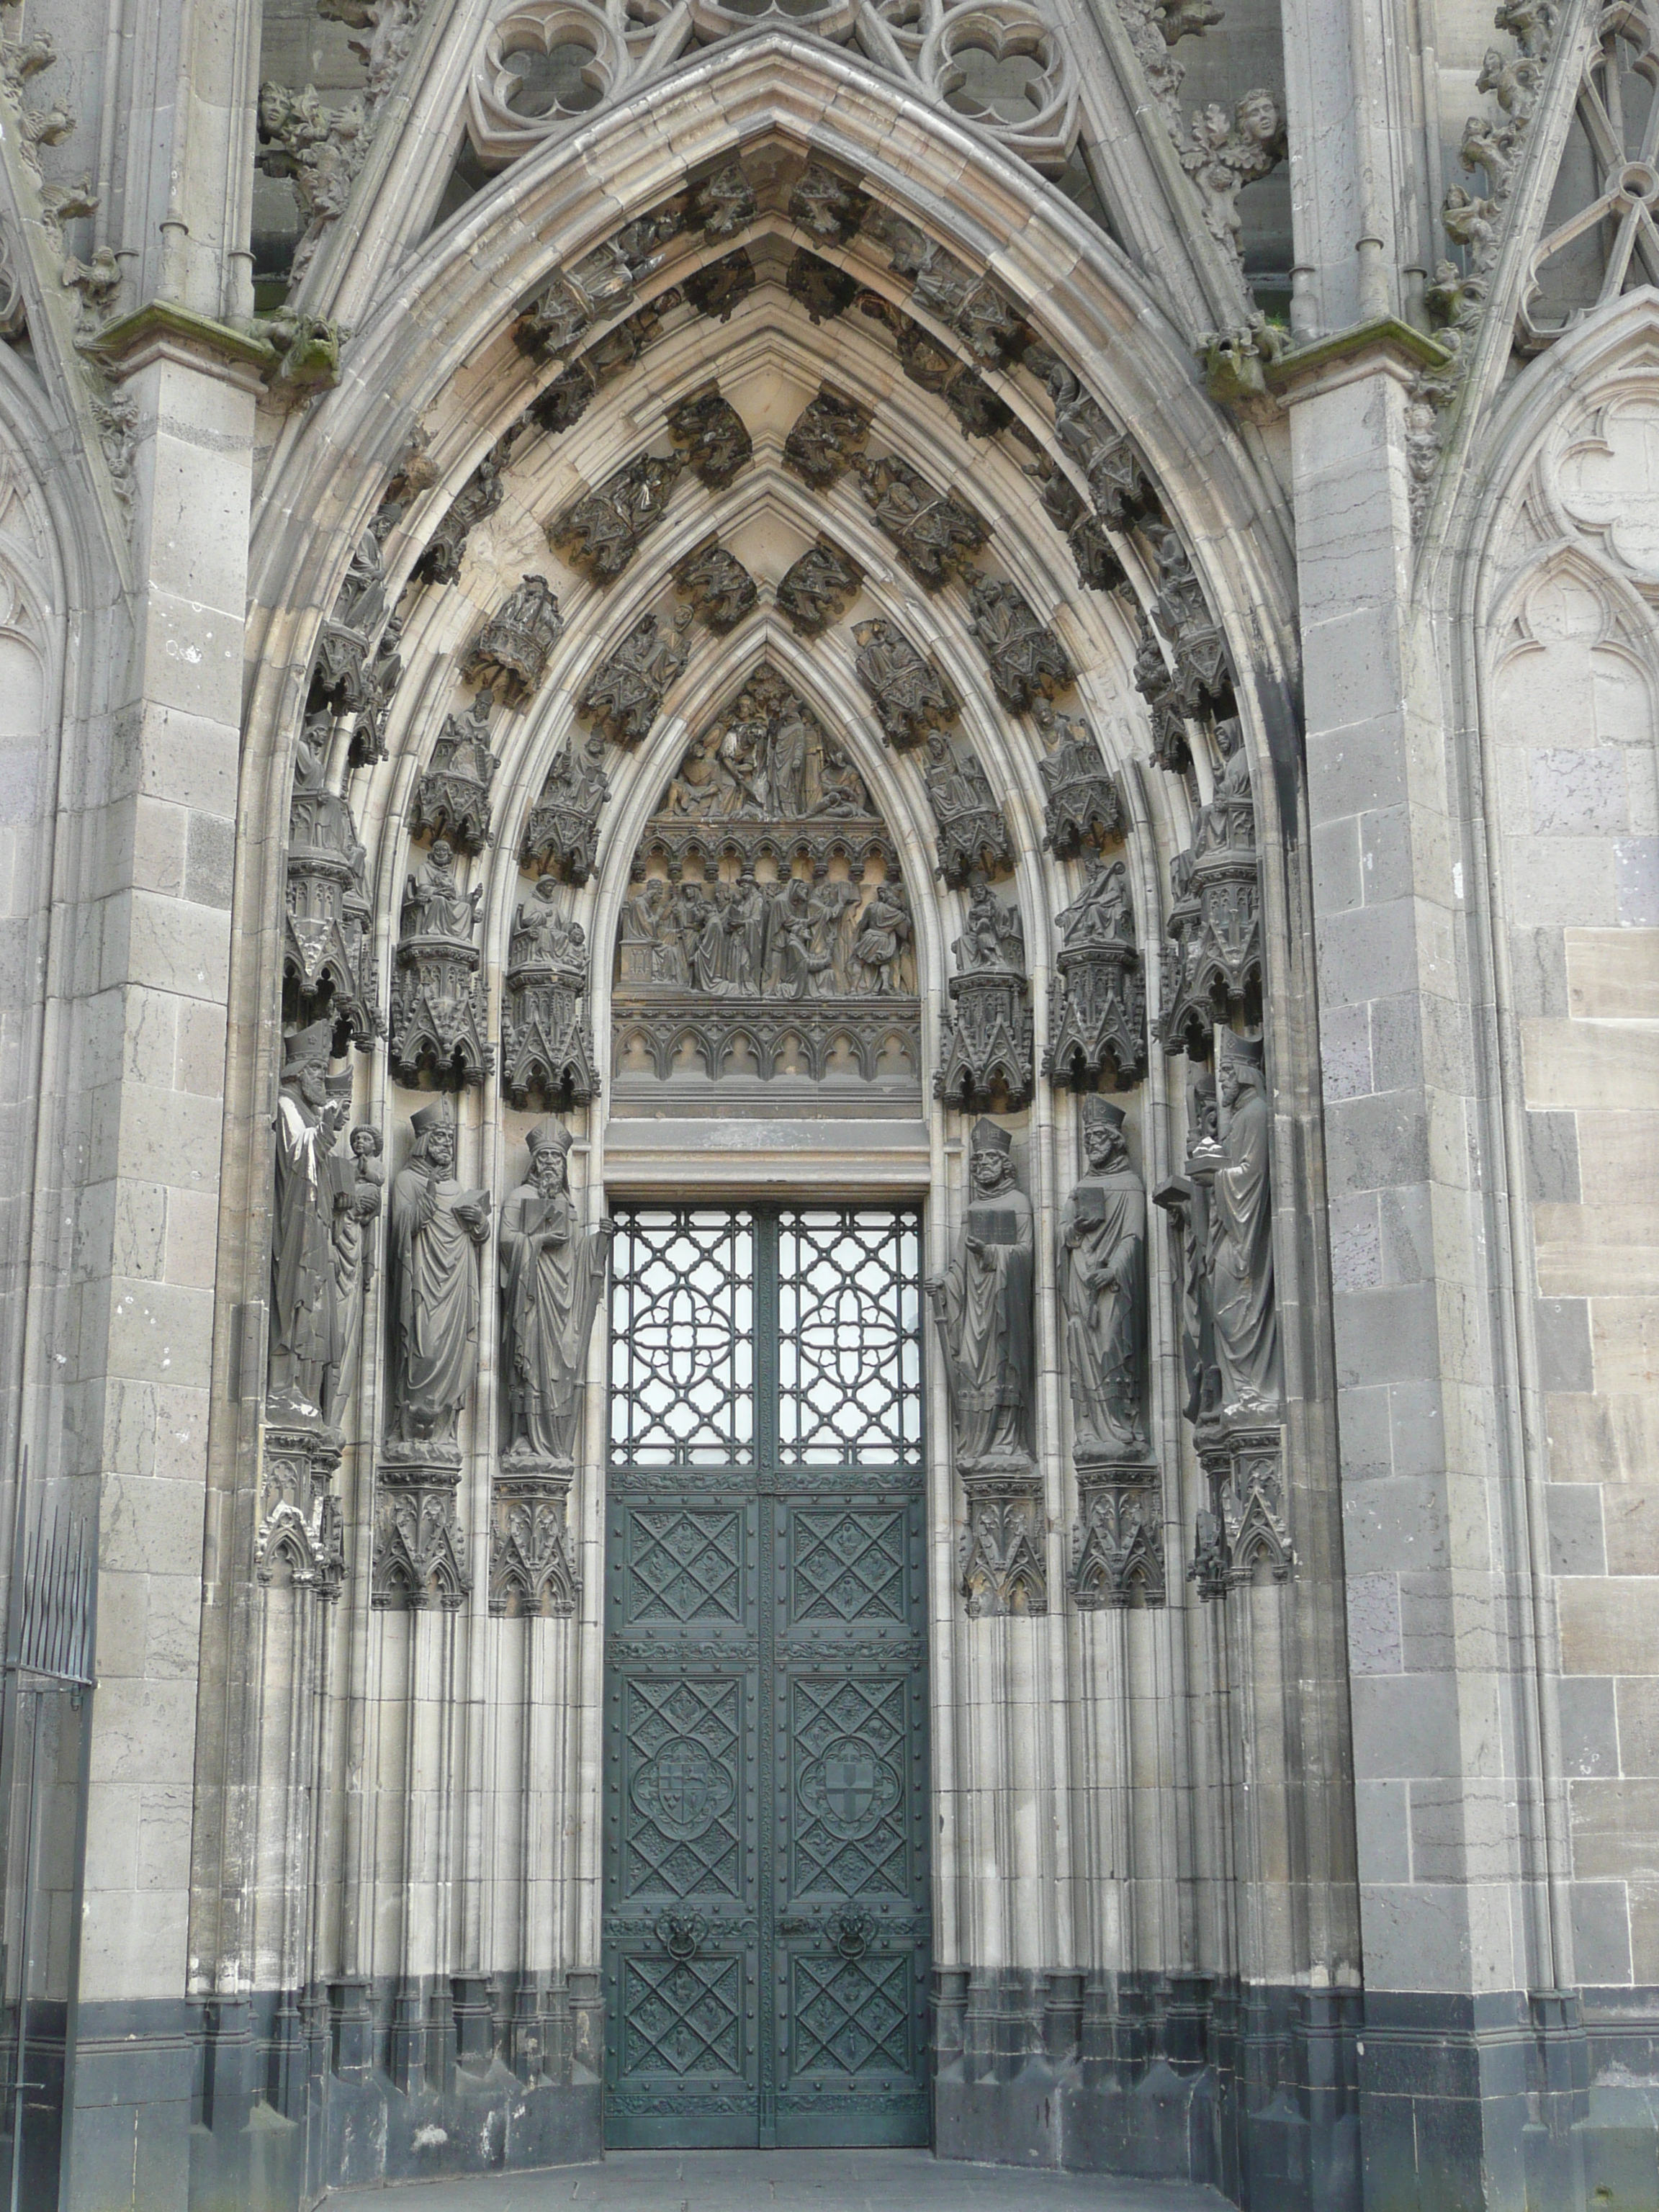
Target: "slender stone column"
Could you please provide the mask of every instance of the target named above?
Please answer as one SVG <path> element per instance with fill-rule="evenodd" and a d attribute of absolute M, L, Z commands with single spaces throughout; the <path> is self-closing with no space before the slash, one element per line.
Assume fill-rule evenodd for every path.
<path fill-rule="evenodd" d="M 1414 335 L 1395 325 L 1308 349 L 1291 382 L 1342 1478 L 1365 1996 L 1360 2081 L 1367 2175 L 1403 2197 L 1432 2188 L 1472 2203 L 1520 2202 L 1525 2083 L 1516 2042 L 1532 2029 L 1528 1992 L 1571 1970 L 1555 1959 L 1528 1830 L 1534 1788 L 1526 1738 L 1525 1659 L 1506 1622 L 1504 1513 L 1494 1487 L 1498 1412 L 1486 1304 L 1475 1095 L 1477 1020 L 1464 936 L 1458 786 L 1431 682 L 1414 657 L 1404 412 Z M 1442 2099 L 1427 2136 L 1419 2094 Z"/>

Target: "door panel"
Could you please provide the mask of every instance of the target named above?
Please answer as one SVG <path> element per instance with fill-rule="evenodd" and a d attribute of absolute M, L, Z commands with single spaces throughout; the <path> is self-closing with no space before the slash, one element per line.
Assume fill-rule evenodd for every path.
<path fill-rule="evenodd" d="M 919 1244 L 915 1213 L 829 1207 L 783 1212 L 654 1208 L 622 1214 L 613 1306 L 612 1389 L 634 1388 L 638 1401 L 613 1407 L 607 1540 L 605 1965 L 608 2014 L 607 2140 L 614 2145 L 905 2143 L 927 2140 L 923 2069 L 930 1948 Z"/>

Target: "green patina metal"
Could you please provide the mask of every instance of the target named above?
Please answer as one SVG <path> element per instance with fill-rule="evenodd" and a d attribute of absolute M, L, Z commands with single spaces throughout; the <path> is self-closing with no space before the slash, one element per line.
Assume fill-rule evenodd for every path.
<path fill-rule="evenodd" d="M 613 1287 L 606 1603 L 606 1814 L 604 1952 L 607 2011 L 606 2137 L 616 2147 L 922 2143 L 929 2135 L 924 2068 L 930 1955 L 925 1555 L 919 1216 L 887 1208 L 637 1208 L 620 1212 Z"/>

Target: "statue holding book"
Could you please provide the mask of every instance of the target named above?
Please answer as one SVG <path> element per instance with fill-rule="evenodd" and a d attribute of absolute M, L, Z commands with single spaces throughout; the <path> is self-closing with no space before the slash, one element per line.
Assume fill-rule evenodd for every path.
<path fill-rule="evenodd" d="M 1143 1413 L 1146 1287 L 1146 1195 L 1143 1180 L 1128 1157 L 1122 1109 L 1091 1093 L 1083 1099 L 1083 1137 L 1089 1172 L 1070 1194 L 1061 1215 L 1061 1292 L 1074 1426 L 1073 1453 L 1076 1462 L 1143 1462 L 1151 1455 Z"/>
<path fill-rule="evenodd" d="M 1033 1318 L 1034 1234 L 1030 1200 L 1016 1185 L 1010 1133 L 983 1117 L 970 1136 L 970 1194 L 957 1255 L 946 1273 L 928 1282 L 951 1391 L 959 1471 L 964 1474 L 1030 1466 L 1035 1370 Z"/>
<path fill-rule="evenodd" d="M 491 1200 L 488 1190 L 464 1188 L 453 1176 L 457 1139 L 453 1110 L 445 1098 L 412 1115 L 415 1144 L 408 1162 L 392 1181 L 390 1206 L 388 1267 L 392 1346 L 388 1429 L 391 1441 L 427 1449 L 428 1456 L 458 1460 L 457 1419 L 477 1380 L 479 1292 L 477 1250 L 489 1238 Z"/>
<path fill-rule="evenodd" d="M 499 1261 L 507 1425 L 503 1465 L 533 1463 L 546 1472 L 568 1473 L 573 1462 L 590 1335 L 606 1273 L 614 1223 L 604 1218 L 592 1232 L 581 1232 L 568 1180 L 568 1129 L 550 1120 L 529 1133 L 530 1177 L 510 1194 L 502 1206 Z"/>

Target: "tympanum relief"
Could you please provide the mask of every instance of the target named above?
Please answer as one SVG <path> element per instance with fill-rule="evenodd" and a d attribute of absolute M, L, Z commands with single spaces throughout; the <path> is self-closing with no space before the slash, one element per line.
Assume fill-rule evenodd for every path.
<path fill-rule="evenodd" d="M 636 853 L 622 921 L 612 1001 L 618 1096 L 643 1081 L 811 1080 L 916 1091 L 921 1034 L 911 918 L 895 844 L 874 811 L 864 779 L 809 708 L 773 671 L 764 668 L 687 749 Z"/>

